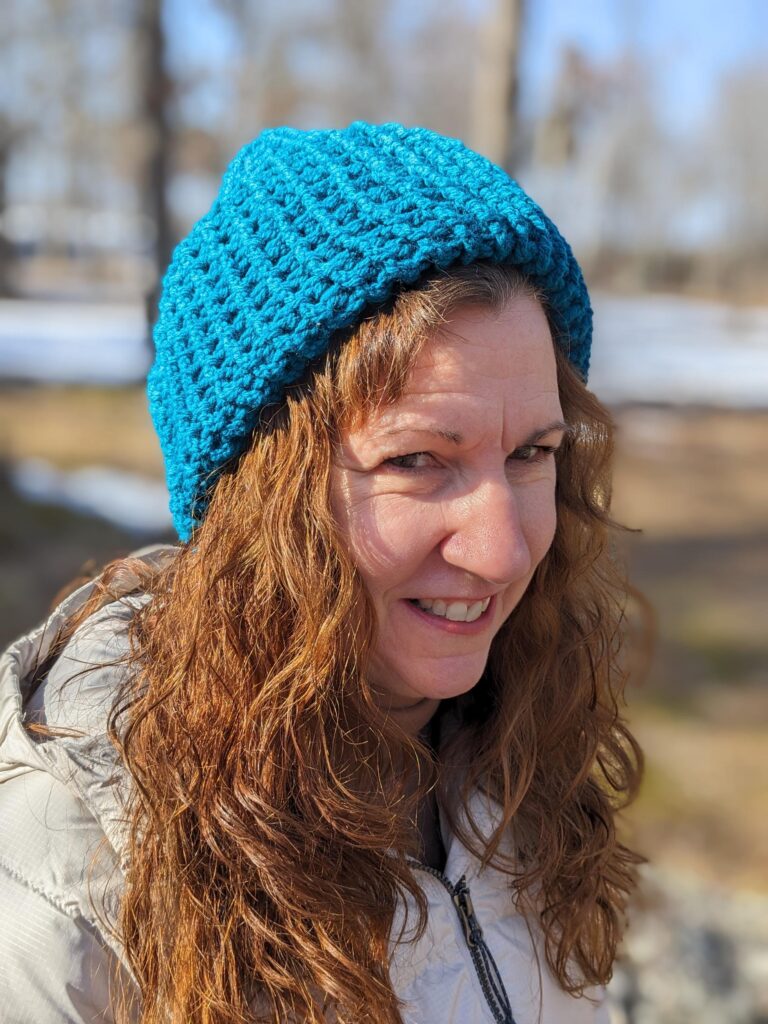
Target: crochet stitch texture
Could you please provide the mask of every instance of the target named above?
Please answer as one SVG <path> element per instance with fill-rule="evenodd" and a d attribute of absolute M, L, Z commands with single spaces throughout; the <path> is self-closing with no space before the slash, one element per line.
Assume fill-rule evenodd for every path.
<path fill-rule="evenodd" d="M 341 130 L 302 130 L 286 127 L 266 130 L 239 152 L 226 171 L 217 200 L 175 250 L 164 280 L 154 337 L 156 357 L 147 382 L 149 407 L 164 455 L 172 516 L 180 539 L 186 541 L 203 518 L 211 490 L 222 468 L 246 449 L 261 407 L 281 399 L 287 386 L 302 378 L 309 363 L 326 352 L 334 332 L 351 325 L 402 286 L 414 284 L 428 270 L 484 260 L 515 265 L 547 294 L 559 342 L 586 381 L 589 365 L 592 313 L 582 274 L 568 244 L 545 214 L 503 170 L 455 140 L 422 128 L 355 122 Z"/>

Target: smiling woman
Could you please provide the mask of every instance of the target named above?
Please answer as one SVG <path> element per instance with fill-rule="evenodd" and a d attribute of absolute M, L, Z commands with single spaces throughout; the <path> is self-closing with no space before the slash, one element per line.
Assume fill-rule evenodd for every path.
<path fill-rule="evenodd" d="M 15 1020 L 214 1024 L 257 1021 L 335 1024 L 562 1024 L 608 1020 L 604 995 L 638 858 L 617 840 L 614 815 L 638 787 L 640 754 L 619 713 L 627 584 L 611 553 L 611 417 L 585 387 L 592 317 L 580 270 L 557 230 L 511 178 L 460 144 L 422 129 L 357 123 L 342 131 L 268 130 L 237 155 L 211 212 L 179 246 L 165 280 L 148 392 L 165 457 L 179 546 L 146 551 L 113 564 L 4 655 L 0 716 L 0 832 L 0 953 Z"/>
<path fill-rule="evenodd" d="M 368 675 L 369 683 L 390 702 L 423 701 L 414 711 L 394 715 L 416 731 L 430 720 L 440 701 L 471 690 L 483 673 L 492 638 L 517 605 L 553 539 L 556 521 L 555 492 L 557 444 L 533 447 L 530 437 L 560 442 L 564 434 L 552 337 L 542 306 L 532 294 L 522 291 L 498 309 L 462 305 L 451 314 L 449 330 L 438 331 L 414 362 L 402 394 L 355 429 L 344 432 L 332 475 L 331 500 L 340 528 L 373 603 L 378 630 Z M 396 454 L 426 441 L 433 441 L 433 450 Z"/>

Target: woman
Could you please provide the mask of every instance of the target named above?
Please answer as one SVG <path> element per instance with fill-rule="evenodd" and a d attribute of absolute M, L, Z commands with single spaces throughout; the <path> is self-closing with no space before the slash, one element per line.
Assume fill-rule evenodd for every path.
<path fill-rule="evenodd" d="M 268 130 L 236 156 L 212 210 L 177 248 L 164 283 L 147 394 L 164 453 L 179 546 L 147 551 L 113 564 L 5 654 L 0 756 L 0 870 L 6 914 L 0 934 L 10 1021 L 277 1022 L 568 1022 L 608 1020 L 601 987 L 609 977 L 637 858 L 616 837 L 615 812 L 637 789 L 640 754 L 618 713 L 624 607 L 629 588 L 611 559 L 610 416 L 586 388 L 592 314 L 580 270 L 557 229 L 505 173 L 457 142 L 422 129 L 356 123 L 341 131 Z"/>

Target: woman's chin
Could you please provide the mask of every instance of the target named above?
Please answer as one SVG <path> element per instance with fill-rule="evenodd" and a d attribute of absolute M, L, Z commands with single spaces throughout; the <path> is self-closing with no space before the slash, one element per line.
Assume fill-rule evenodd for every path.
<path fill-rule="evenodd" d="M 397 657 L 374 658 L 369 677 L 375 689 L 381 693 L 390 695 L 392 702 L 402 705 L 412 704 L 421 700 L 439 701 L 462 695 L 473 689 L 481 678 L 487 664 L 489 650 L 485 648 L 458 655 L 426 656 L 423 651 L 408 651 L 402 644 Z M 388 653 L 396 649 L 394 641 L 389 647 Z"/>
<path fill-rule="evenodd" d="M 409 702 L 414 703 L 418 701 L 440 701 L 459 696 L 468 692 L 474 688 L 481 678 L 484 665 L 478 671 L 465 674 L 447 674 L 443 673 L 431 675 L 427 678 L 417 678 L 411 677 L 403 680 L 403 689 L 399 692 L 410 694 Z M 406 698 L 401 698 L 404 703 Z"/>

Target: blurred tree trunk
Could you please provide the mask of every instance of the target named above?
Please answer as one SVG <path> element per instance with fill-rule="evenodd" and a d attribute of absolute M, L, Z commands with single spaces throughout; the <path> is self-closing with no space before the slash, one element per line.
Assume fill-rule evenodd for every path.
<path fill-rule="evenodd" d="M 2 218 L 6 208 L 6 174 L 14 140 L 14 132 L 12 127 L 4 117 L 0 115 L 0 297 L 9 296 L 12 291 L 10 278 L 11 256 L 11 247 L 7 237 L 6 229 L 2 222 Z"/>
<path fill-rule="evenodd" d="M 170 173 L 171 155 L 171 134 L 169 112 L 172 90 L 171 80 L 166 67 L 162 0 L 140 0 L 140 34 L 143 53 L 143 117 L 148 140 L 145 188 L 147 213 L 155 227 L 154 249 L 155 279 L 146 299 L 147 318 L 150 329 L 156 317 L 162 276 L 169 262 L 173 246 L 173 242 L 167 198 L 167 185 Z"/>
<path fill-rule="evenodd" d="M 491 0 L 488 13 L 481 23 L 478 41 L 471 121 L 471 145 L 511 174 L 520 159 L 518 102 L 519 90 L 520 39 L 524 13 L 524 0 Z"/>

